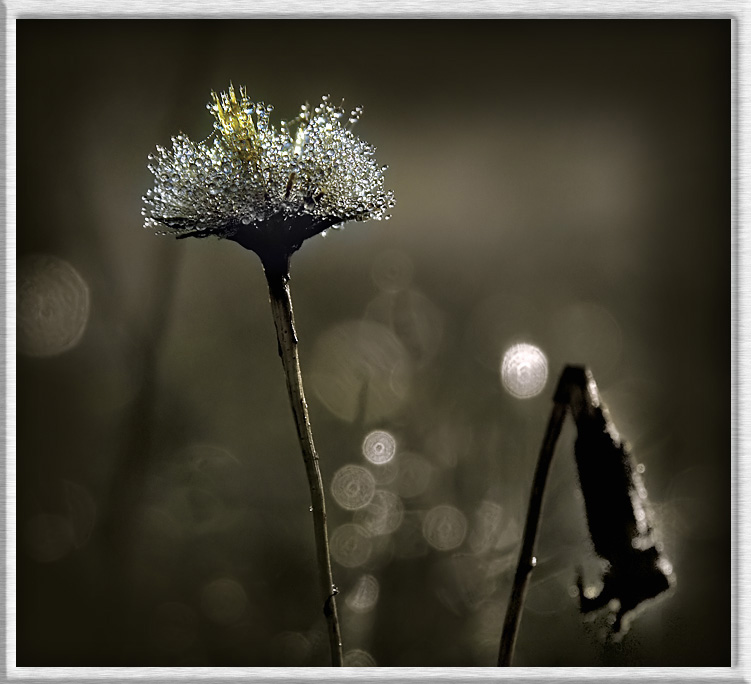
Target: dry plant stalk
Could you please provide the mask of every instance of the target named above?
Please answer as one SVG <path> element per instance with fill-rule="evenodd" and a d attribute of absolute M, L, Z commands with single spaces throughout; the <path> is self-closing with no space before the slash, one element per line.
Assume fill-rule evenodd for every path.
<path fill-rule="evenodd" d="M 324 490 L 303 389 L 289 285 L 291 256 L 308 238 L 351 221 L 386 220 L 394 203 L 393 192 L 384 190 L 383 168 L 376 164 L 373 147 L 357 138 L 351 130 L 363 111 L 357 106 L 344 123 L 345 111 L 325 96 L 315 108 L 303 104 L 297 117 L 289 123 L 282 121 L 278 131 L 270 123 L 271 105 L 252 102 L 242 87 L 237 95 L 232 84 L 226 93 L 212 94 L 214 101 L 207 106 L 215 118 L 213 137 L 196 144 L 183 134 L 173 137 L 171 151 L 158 146 L 149 166 L 155 177 L 155 185 L 144 198 L 145 226 L 178 238 L 214 236 L 231 240 L 259 255 L 267 278 L 271 306 L 286 383 L 309 484 L 314 525 L 320 596 L 328 627 L 332 666 L 342 666 L 343 657 L 327 531 Z"/>
<path fill-rule="evenodd" d="M 577 427 L 575 454 L 588 525 L 595 552 L 608 563 L 608 568 L 603 578 L 603 590 L 597 595 L 591 595 L 584 589 L 581 575 L 578 579 L 580 609 L 584 613 L 609 607 L 612 636 L 619 639 L 628 628 L 628 619 L 638 606 L 668 590 L 676 582 L 671 565 L 662 553 L 662 544 L 655 539 L 651 513 L 639 466 L 635 462 L 626 443 L 622 441 L 601 398 L 592 374 L 585 368 L 569 366 L 564 369 L 554 396 L 554 405 L 535 471 L 520 555 L 504 622 L 499 650 L 498 666 L 510 666 L 530 575 L 536 565 L 534 550 L 547 477 L 566 412 L 570 410 Z"/>

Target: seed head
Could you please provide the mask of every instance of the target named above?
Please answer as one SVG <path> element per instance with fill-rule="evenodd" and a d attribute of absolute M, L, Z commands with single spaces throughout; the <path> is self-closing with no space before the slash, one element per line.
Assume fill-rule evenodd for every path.
<path fill-rule="evenodd" d="M 301 107 L 298 116 L 289 122 L 282 121 L 277 131 L 268 118 L 274 107 L 250 101 L 244 88 L 239 88 L 239 98 L 231 83 L 226 93 L 212 93 L 212 102 L 206 106 L 215 118 L 213 133 L 204 141 L 195 143 L 182 133 L 172 138 L 172 149 L 157 146 L 156 154 L 149 156 L 149 168 L 156 180 L 144 198 L 145 226 L 179 238 L 216 236 L 231 239 L 261 254 L 269 250 L 295 251 L 306 238 L 351 220 L 389 219 L 388 210 L 395 205 L 393 192 L 384 190 L 384 168 L 377 164 L 372 146 L 356 137 L 351 129 L 360 117 L 362 108 L 353 109 L 345 125 L 345 111 L 326 96 L 313 108 L 306 104 Z"/>

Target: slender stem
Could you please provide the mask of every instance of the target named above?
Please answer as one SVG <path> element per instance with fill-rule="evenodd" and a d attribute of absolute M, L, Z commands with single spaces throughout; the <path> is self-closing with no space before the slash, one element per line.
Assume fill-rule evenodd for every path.
<path fill-rule="evenodd" d="M 504 622 L 499 651 L 498 666 L 510 666 L 513 653 L 524 600 L 531 572 L 536 564 L 534 549 L 542 506 L 542 501 L 550 465 L 553 457 L 556 443 L 559 436 L 566 411 L 567 403 L 556 398 L 539 456 L 534 477 L 519 559 L 513 582 L 512 590 Z"/>
<path fill-rule="evenodd" d="M 342 643 L 335 596 L 337 592 L 333 579 L 326 522 L 326 513 L 324 492 L 317 454 L 314 445 L 300 368 L 289 283 L 289 256 L 280 260 L 264 260 L 264 267 L 269 288 L 271 307 L 277 334 L 278 348 L 285 374 L 287 386 L 309 485 L 314 528 L 321 600 L 327 622 L 332 666 L 342 666 Z"/>

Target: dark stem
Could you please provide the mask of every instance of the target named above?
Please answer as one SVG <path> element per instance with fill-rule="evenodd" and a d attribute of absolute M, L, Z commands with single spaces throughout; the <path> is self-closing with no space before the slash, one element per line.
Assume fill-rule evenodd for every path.
<path fill-rule="evenodd" d="M 286 382 L 309 485 L 314 528 L 321 600 L 328 627 L 332 666 L 342 666 L 342 643 L 335 596 L 337 592 L 333 581 L 326 521 L 325 497 L 318 459 L 314 444 L 304 392 L 297 348 L 297 342 L 289 284 L 289 253 L 279 259 L 264 258 L 263 263 L 269 288 L 270 300 L 277 336 L 279 353 L 285 373 Z"/>
<path fill-rule="evenodd" d="M 563 387 L 565 372 L 556 394 L 554 405 L 540 452 L 533 482 L 523 536 L 523 540 L 503 628 L 499 651 L 498 666 L 510 666 L 513 653 L 523 605 L 531 572 L 536 564 L 534 549 L 542 506 L 543 495 L 551 462 L 553 457 L 557 440 L 560 434 L 568 403 L 568 393 Z"/>

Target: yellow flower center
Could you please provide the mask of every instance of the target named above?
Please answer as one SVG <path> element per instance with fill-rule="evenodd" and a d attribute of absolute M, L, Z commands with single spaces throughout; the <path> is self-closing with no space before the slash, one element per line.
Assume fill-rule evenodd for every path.
<path fill-rule="evenodd" d="M 258 151 L 258 141 L 257 132 L 250 113 L 251 105 L 244 88 L 240 88 L 240 101 L 238 102 L 233 86 L 230 85 L 228 93 L 222 93 L 220 97 L 212 90 L 212 95 L 215 105 L 215 114 L 220 126 L 220 132 L 227 146 L 234 150 L 242 160 L 248 162 L 257 157 Z"/>

